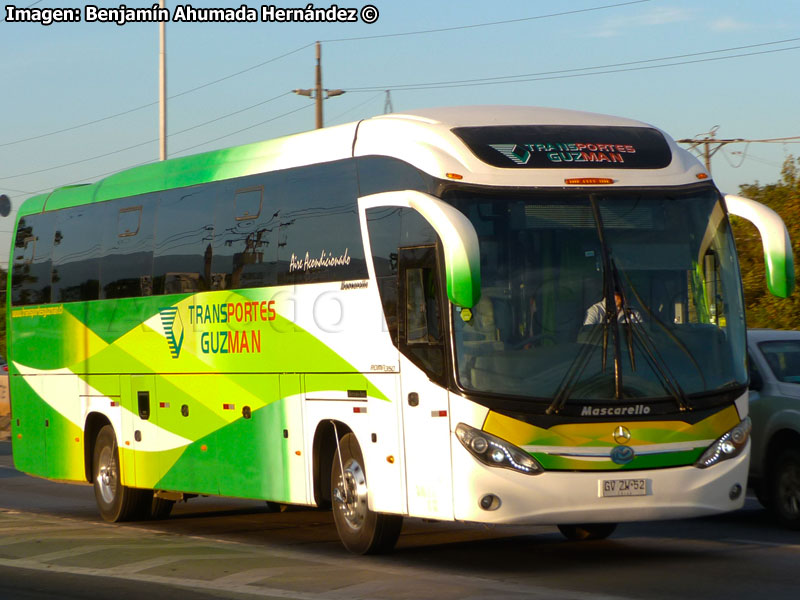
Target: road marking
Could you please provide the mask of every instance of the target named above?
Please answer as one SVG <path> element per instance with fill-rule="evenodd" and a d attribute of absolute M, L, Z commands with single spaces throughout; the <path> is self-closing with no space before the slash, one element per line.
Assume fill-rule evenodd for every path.
<path fill-rule="evenodd" d="M 178 562 L 187 561 L 210 560 L 219 560 L 228 561 L 237 560 L 245 558 L 262 558 L 264 555 L 255 553 L 249 554 L 233 555 L 229 552 L 224 553 L 200 554 L 173 554 L 136 562 L 116 567 L 108 568 L 106 572 L 114 576 L 133 574 Z"/>
<path fill-rule="evenodd" d="M 251 569 L 229 575 L 215 579 L 213 582 L 219 585 L 234 586 L 248 585 L 268 578 L 287 573 L 290 568 L 282 567 L 276 568 L 263 568 Z"/>
<path fill-rule="evenodd" d="M 309 594 L 276 588 L 258 587 L 243 585 L 218 584 L 213 581 L 207 581 L 177 577 L 171 577 L 150 575 L 143 577 L 137 574 L 110 574 L 108 569 L 65 566 L 49 564 L 43 564 L 25 559 L 6 559 L 0 558 L 0 566 L 46 572 L 97 577 L 109 577 L 115 579 L 162 584 L 167 586 L 185 588 L 195 590 L 212 590 L 229 593 L 231 592 L 260 597 L 276 597 L 294 600 L 319 600 L 319 594 Z"/>
<path fill-rule="evenodd" d="M 752 545 L 770 547 L 776 547 L 794 550 L 800 550 L 800 545 L 796 544 L 791 544 L 753 540 L 737 539 L 729 538 L 720 541 L 725 541 L 740 544 Z"/>
<path fill-rule="evenodd" d="M 626 600 L 623 596 L 517 583 L 506 583 L 489 576 L 460 575 L 427 567 L 401 565 L 388 559 L 347 555 L 336 557 L 322 555 L 318 552 L 288 548 L 275 544 L 253 544 L 197 535 L 170 534 L 145 527 L 120 526 L 24 513 L 12 514 L 0 511 L 5 523 L 20 525 L 31 523 L 29 541 L 39 536 L 37 529 L 62 523 L 73 533 L 59 540 L 62 548 L 81 539 L 75 547 L 18 558 L 0 558 L 0 566 L 71 575 L 112 578 L 122 581 L 155 583 L 175 588 L 218 592 L 228 598 L 234 595 L 292 600 L 365 600 L 405 598 L 416 591 L 418 597 L 426 597 L 424 590 L 438 590 L 443 584 L 465 588 L 469 597 L 549 600 L 556 598 L 567 600 Z M 118 554 L 120 562 L 135 549 L 151 550 L 161 555 L 146 560 L 100 568 L 63 563 L 80 561 L 88 565 L 93 558 L 81 558 L 96 552 L 112 558 Z M 180 576 L 191 573 L 191 567 L 177 564 L 205 560 L 229 562 L 231 569 L 242 568 L 240 573 L 228 573 L 215 579 L 202 579 Z M 353 577 L 345 577 L 335 589 L 304 591 L 293 589 L 307 579 L 313 586 L 315 576 L 331 570 L 341 574 L 353 573 Z M 274 561 L 279 558 L 288 559 L 292 563 L 271 568 L 247 568 Z M 167 565 L 174 575 L 159 575 L 151 572 Z M 0 544 L 10 537 L 18 540 L 19 532 L 0 534 Z"/>

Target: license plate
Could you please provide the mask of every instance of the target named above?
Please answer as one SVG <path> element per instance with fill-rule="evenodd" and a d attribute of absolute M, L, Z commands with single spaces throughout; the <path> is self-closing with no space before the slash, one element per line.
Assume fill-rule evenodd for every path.
<path fill-rule="evenodd" d="M 651 480 L 642 478 L 640 479 L 623 479 L 599 480 L 599 497 L 641 496 L 651 495 L 652 491 Z"/>

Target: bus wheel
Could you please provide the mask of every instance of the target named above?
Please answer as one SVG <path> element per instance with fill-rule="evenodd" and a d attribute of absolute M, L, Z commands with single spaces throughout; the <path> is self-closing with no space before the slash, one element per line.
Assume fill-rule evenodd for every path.
<path fill-rule="evenodd" d="M 769 481 L 771 507 L 781 524 L 792 529 L 800 529 L 800 451 L 792 448 L 782 451 L 777 459 Z"/>
<path fill-rule="evenodd" d="M 153 497 L 150 509 L 149 517 L 154 520 L 159 520 L 168 518 L 176 501 L 157 497 Z"/>
<path fill-rule="evenodd" d="M 152 491 L 129 488 L 121 484 L 121 480 L 119 456 L 114 430 L 110 425 L 106 425 L 99 431 L 95 444 L 93 458 L 93 475 L 95 495 L 100 514 L 105 521 L 114 522 L 130 520 L 140 516 L 145 502 L 150 502 Z"/>
<path fill-rule="evenodd" d="M 357 554 L 374 554 L 392 551 L 397 541 L 402 525 L 402 516 L 381 514 L 369 509 L 367 481 L 362 453 L 354 435 L 348 432 L 339 443 L 341 457 L 338 451 L 334 456 L 331 478 L 331 494 L 334 519 L 339 536 L 344 546 L 350 551 Z"/>
<path fill-rule="evenodd" d="M 613 533 L 618 524 L 610 523 L 601 523 L 599 524 L 559 525 L 558 526 L 559 531 L 568 539 L 572 541 L 584 541 L 605 539 Z"/>

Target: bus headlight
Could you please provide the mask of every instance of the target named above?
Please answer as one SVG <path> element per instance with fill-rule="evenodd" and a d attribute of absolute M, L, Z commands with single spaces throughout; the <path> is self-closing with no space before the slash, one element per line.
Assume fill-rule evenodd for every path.
<path fill-rule="evenodd" d="M 455 433 L 462 445 L 479 461 L 490 466 L 510 469 L 524 474 L 535 475 L 542 473 L 543 469 L 540 464 L 527 453 L 514 445 L 498 437 L 467 425 L 459 422 L 455 429 Z"/>
<path fill-rule="evenodd" d="M 694 465 L 699 468 L 706 468 L 723 461 L 738 456 L 745 447 L 748 440 L 751 428 L 751 421 L 748 416 L 737 425 L 722 436 L 711 445 L 706 450 Z"/>

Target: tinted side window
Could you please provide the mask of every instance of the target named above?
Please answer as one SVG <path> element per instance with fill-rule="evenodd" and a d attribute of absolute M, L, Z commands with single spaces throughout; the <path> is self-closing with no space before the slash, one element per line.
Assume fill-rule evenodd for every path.
<path fill-rule="evenodd" d="M 23 217 L 20 221 L 16 235 L 12 259 L 12 304 L 17 305 L 46 304 L 51 301 L 51 261 L 54 235 L 55 213 L 45 213 Z"/>
<path fill-rule="evenodd" d="M 403 248 L 399 250 L 399 294 L 402 313 L 399 320 L 399 349 L 434 380 L 440 380 L 444 374 L 445 356 L 444 352 L 441 303 L 442 295 L 437 274 L 435 245 L 425 247 Z"/>
<path fill-rule="evenodd" d="M 52 296 L 54 302 L 64 302 L 94 300 L 99 298 L 100 259 L 102 231 L 107 225 L 108 203 L 81 206 L 57 211 L 57 222 L 53 241 Z"/>
<path fill-rule="evenodd" d="M 354 160 L 346 160 L 299 168 L 286 171 L 286 196 L 277 213 L 278 284 L 361 279 L 367 278 L 367 272 L 358 217 L 357 200 L 358 192 Z"/>
<path fill-rule="evenodd" d="M 430 192 L 432 185 L 432 178 L 407 163 L 394 158 L 379 156 L 358 157 L 359 197 L 381 192 L 405 190 L 407 189 L 425 192 Z"/>
<path fill-rule="evenodd" d="M 206 185 L 163 192 L 159 203 L 153 271 L 153 290 L 155 294 L 170 294 L 210 290 L 213 249 L 215 200 L 214 193 L 218 186 Z"/>
<path fill-rule="evenodd" d="M 396 207 L 380 207 L 367 210 L 367 223 L 370 243 L 377 284 L 389 332 L 394 343 L 398 344 L 398 257 L 401 248 L 436 244 L 438 238 L 434 230 L 419 213 L 412 209 Z"/>
<path fill-rule="evenodd" d="M 158 194 L 150 194 L 110 202 L 108 227 L 104 230 L 103 259 L 101 267 L 101 294 L 103 298 L 114 298 L 148 296 L 153 293 L 153 283 L 152 279 L 154 232 Z"/>
<path fill-rule="evenodd" d="M 280 199 L 284 196 L 283 183 L 285 179 L 282 171 L 235 179 L 223 183 L 217 207 L 217 224 L 212 265 L 213 289 L 233 289 L 275 285 L 277 281 L 278 231 Z"/>

